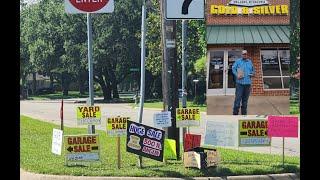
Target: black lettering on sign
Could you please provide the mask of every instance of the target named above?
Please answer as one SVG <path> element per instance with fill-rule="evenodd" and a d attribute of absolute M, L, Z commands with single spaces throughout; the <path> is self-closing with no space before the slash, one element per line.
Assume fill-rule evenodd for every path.
<path fill-rule="evenodd" d="M 183 4 L 182 5 L 182 14 L 184 14 L 184 15 L 188 14 L 188 10 L 189 6 L 192 1 L 193 0 L 184 0 Z"/>

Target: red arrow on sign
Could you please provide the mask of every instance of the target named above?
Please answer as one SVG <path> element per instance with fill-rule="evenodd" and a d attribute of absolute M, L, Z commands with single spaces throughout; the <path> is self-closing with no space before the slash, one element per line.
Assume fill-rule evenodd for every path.
<path fill-rule="evenodd" d="M 109 1 L 110 0 L 69 0 L 72 5 L 76 8 L 82 11 L 88 12 L 92 12 L 97 11 L 101 9 L 106 6 Z"/>

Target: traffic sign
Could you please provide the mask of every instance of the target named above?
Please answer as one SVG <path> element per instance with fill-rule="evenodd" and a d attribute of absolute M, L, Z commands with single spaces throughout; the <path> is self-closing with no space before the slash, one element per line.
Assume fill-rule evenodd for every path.
<path fill-rule="evenodd" d="M 204 18 L 205 1 L 203 0 L 166 0 L 166 19 L 192 19 L 196 20 L 195 19 L 203 20 Z"/>
<path fill-rule="evenodd" d="M 114 0 L 65 0 L 65 11 L 68 13 L 74 14 L 81 13 L 110 13 L 114 11 Z"/>
<path fill-rule="evenodd" d="M 140 69 L 138 68 L 130 68 L 131 73 L 132 72 L 136 71 L 140 71 Z"/>

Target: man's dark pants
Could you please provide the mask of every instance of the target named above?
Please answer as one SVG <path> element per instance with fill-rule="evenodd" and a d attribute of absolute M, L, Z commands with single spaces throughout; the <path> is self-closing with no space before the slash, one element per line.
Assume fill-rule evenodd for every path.
<path fill-rule="evenodd" d="M 236 83 L 236 91 L 235 95 L 236 95 L 233 108 L 233 115 L 238 115 L 240 106 L 241 103 L 241 114 L 243 115 L 247 115 L 247 105 L 251 89 L 251 85 L 249 84 L 244 85 L 242 84 Z"/>

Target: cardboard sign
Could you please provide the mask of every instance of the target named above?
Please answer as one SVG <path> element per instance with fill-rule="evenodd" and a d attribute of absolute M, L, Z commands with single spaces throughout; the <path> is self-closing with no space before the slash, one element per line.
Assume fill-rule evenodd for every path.
<path fill-rule="evenodd" d="M 99 136 L 98 134 L 88 134 L 84 135 L 65 135 L 64 138 L 65 149 L 66 161 L 67 163 L 70 162 L 93 161 L 99 161 L 100 157 Z"/>
<path fill-rule="evenodd" d="M 207 121 L 205 132 L 205 135 L 204 144 L 218 146 L 236 146 L 237 136 L 236 129 L 236 125 L 231 122 L 221 122 L 211 121 Z"/>
<path fill-rule="evenodd" d="M 267 132 L 267 121 L 263 119 L 254 119 L 250 120 L 239 120 L 239 146 L 270 146 L 272 140 L 268 137 Z"/>
<path fill-rule="evenodd" d="M 59 155 L 61 155 L 62 142 L 63 138 L 63 131 L 58 129 L 53 129 L 52 144 L 52 153 Z"/>
<path fill-rule="evenodd" d="M 192 149 L 192 151 L 184 152 L 183 157 L 184 167 L 194 167 L 200 169 L 207 168 L 213 166 L 217 166 L 220 161 L 220 158 L 218 153 L 216 149 L 211 149 L 199 147 L 197 148 Z"/>
<path fill-rule="evenodd" d="M 154 122 L 154 126 L 157 127 L 161 128 L 164 127 L 170 127 L 172 126 L 171 119 L 171 113 L 170 111 L 166 111 L 166 112 L 155 113 L 153 117 Z"/>
<path fill-rule="evenodd" d="M 163 162 L 164 141 L 165 135 L 165 131 L 152 127 L 148 126 L 128 120 L 127 123 L 127 140 L 126 144 L 127 144 L 126 148 L 127 152 L 133 153 L 139 155 L 159 161 Z"/>
<path fill-rule="evenodd" d="M 197 126 L 200 126 L 200 109 L 198 108 L 177 108 L 176 111 L 176 126 L 179 127 Z"/>
<path fill-rule="evenodd" d="M 184 152 L 183 157 L 184 167 L 194 167 L 200 169 L 201 169 L 201 164 L 200 160 L 201 162 L 200 154 L 193 151 L 188 151 L 190 152 Z"/>
<path fill-rule="evenodd" d="M 185 134 L 184 141 L 184 152 L 188 151 L 196 147 L 200 147 L 201 137 L 201 135 L 191 134 Z"/>
<path fill-rule="evenodd" d="M 117 116 L 119 117 L 113 117 L 107 118 L 107 135 L 110 136 L 121 136 L 126 135 L 127 131 L 127 120 L 130 120 L 130 117 L 123 117 Z"/>
<path fill-rule="evenodd" d="M 165 139 L 164 144 L 164 158 L 167 159 L 177 159 L 176 146 L 176 141 L 172 139 Z"/>
<path fill-rule="evenodd" d="M 101 123 L 101 108 L 98 106 L 80 106 L 76 108 L 77 112 L 77 125 L 100 125 Z"/>
<path fill-rule="evenodd" d="M 298 137 L 298 117 L 280 116 L 268 116 L 268 136 L 271 137 Z"/>

